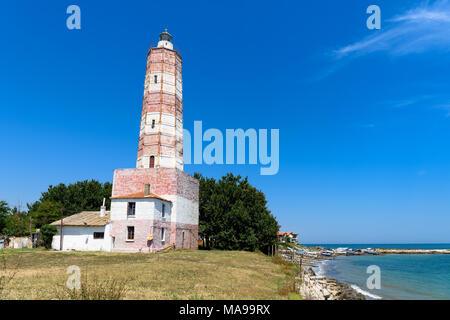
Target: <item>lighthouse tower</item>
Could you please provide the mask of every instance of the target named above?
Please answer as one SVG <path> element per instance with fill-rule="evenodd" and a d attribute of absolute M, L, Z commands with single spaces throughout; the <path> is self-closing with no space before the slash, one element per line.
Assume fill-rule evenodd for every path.
<path fill-rule="evenodd" d="M 141 120 L 138 151 L 136 168 L 177 168 L 183 171 L 183 115 L 182 92 L 182 60 L 180 54 L 173 50 L 172 37 L 167 31 L 160 34 L 160 39 L 156 48 L 150 48 L 147 58 L 147 62 Z"/>
<path fill-rule="evenodd" d="M 183 111 L 182 88 L 182 60 L 180 54 L 174 49 L 171 36 L 166 30 L 160 35 L 157 47 L 151 47 L 147 56 L 146 70 L 136 165 L 136 169 L 118 169 L 114 171 L 113 189 L 111 200 L 111 234 L 113 251 L 136 252 L 154 252 L 169 246 L 193 249 L 198 248 L 199 190 L 199 181 L 183 171 Z"/>

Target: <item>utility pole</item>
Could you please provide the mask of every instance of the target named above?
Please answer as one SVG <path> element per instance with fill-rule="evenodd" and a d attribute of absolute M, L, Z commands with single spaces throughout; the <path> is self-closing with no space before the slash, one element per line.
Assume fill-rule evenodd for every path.
<path fill-rule="evenodd" d="M 63 229 L 63 208 L 61 208 L 61 213 L 60 228 L 60 251 L 62 251 L 62 245 Z"/>
<path fill-rule="evenodd" d="M 30 213 L 29 216 L 29 229 L 30 235 L 31 245 L 33 248 L 33 241 L 32 226 L 32 218 Z"/>

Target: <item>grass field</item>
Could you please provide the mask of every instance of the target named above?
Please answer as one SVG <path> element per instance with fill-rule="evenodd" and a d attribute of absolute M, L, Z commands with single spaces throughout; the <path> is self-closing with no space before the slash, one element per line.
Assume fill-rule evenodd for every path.
<path fill-rule="evenodd" d="M 16 265 L 17 272 L 2 294 L 1 299 L 53 299 L 62 298 L 58 294 L 65 286 L 68 276 L 66 269 L 73 264 L 81 268 L 81 278 L 101 282 L 112 278 L 124 282 L 126 288 L 125 299 L 281 299 L 298 298 L 292 291 L 293 271 L 292 266 L 284 264 L 276 259 L 257 253 L 230 251 L 179 250 L 166 253 L 150 254 L 105 253 L 97 252 L 58 252 L 39 249 L 25 249 L 23 250 L 3 250 L 0 254 L 5 258 L 10 274 Z M 0 273 L 6 273 L 0 269 Z"/>

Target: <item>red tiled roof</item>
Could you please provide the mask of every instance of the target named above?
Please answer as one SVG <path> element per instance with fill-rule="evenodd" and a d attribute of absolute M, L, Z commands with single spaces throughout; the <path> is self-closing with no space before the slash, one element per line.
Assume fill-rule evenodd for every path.
<path fill-rule="evenodd" d="M 278 231 L 277 236 L 290 235 L 298 235 L 292 232 L 279 232 Z"/>
<path fill-rule="evenodd" d="M 153 193 L 151 193 L 145 197 L 144 192 L 138 192 L 136 193 L 118 196 L 113 196 L 109 198 L 112 199 L 140 199 L 153 198 L 168 202 L 173 202 L 169 200 L 161 197 Z"/>

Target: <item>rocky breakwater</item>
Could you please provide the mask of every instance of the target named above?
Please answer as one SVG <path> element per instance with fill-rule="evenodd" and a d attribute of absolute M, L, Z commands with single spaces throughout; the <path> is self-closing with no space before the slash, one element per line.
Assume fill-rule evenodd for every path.
<path fill-rule="evenodd" d="M 296 287 L 297 289 L 304 299 L 315 300 L 365 300 L 365 297 L 349 286 L 334 279 L 327 278 L 322 276 L 317 276 L 310 267 L 306 267 L 299 275 L 296 282 Z"/>
<path fill-rule="evenodd" d="M 381 254 L 450 254 L 450 249 L 386 249 L 381 248 L 376 250 Z"/>

